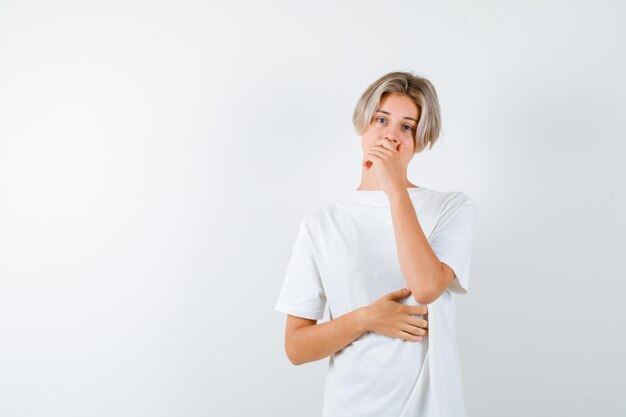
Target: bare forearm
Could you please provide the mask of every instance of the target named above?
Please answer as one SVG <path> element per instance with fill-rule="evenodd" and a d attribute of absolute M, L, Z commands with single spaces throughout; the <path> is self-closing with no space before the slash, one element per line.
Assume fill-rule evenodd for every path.
<path fill-rule="evenodd" d="M 432 249 L 419 223 L 412 201 L 406 189 L 401 189 L 388 195 L 390 203 L 392 221 L 396 240 L 397 251 L 401 270 L 414 296 L 419 302 L 423 302 L 429 292 L 438 286 L 438 282 L 442 271 L 441 263 Z"/>
<path fill-rule="evenodd" d="M 298 365 L 322 359 L 338 351 L 351 343 L 365 332 L 364 319 L 364 308 L 359 308 L 327 322 L 320 324 L 301 327 L 292 335 L 289 356 L 293 364 Z"/>

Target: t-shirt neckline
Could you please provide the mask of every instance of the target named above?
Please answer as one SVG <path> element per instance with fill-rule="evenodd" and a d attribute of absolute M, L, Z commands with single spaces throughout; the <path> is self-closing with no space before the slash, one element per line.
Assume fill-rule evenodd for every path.
<path fill-rule="evenodd" d="M 381 189 L 379 190 L 353 190 L 348 193 L 347 196 L 348 199 L 354 202 L 361 203 L 366 205 L 383 206 L 389 206 L 389 201 L 386 192 Z M 407 193 L 408 191 L 410 198 L 411 197 L 425 190 L 425 187 L 406 187 Z"/>

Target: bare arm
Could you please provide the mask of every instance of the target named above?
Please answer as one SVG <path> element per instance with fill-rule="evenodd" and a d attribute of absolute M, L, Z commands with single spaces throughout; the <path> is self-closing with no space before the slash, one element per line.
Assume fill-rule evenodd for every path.
<path fill-rule="evenodd" d="M 315 320 L 288 315 L 286 328 L 285 345 L 287 356 L 294 365 L 298 365 L 318 360 L 331 355 L 347 346 L 364 333 L 371 331 L 388 336 L 416 342 L 421 341 L 422 337 L 428 335 L 427 320 L 413 316 L 418 315 L 427 316 L 428 310 L 426 305 L 417 306 L 405 305 L 396 301 L 411 295 L 410 290 L 404 288 L 397 291 L 385 294 L 373 303 L 359 308 L 327 322 L 318 325 Z"/>
<path fill-rule="evenodd" d="M 407 190 L 403 188 L 388 194 L 391 208 L 392 219 L 396 240 L 397 250 L 402 273 L 406 279 L 408 287 L 412 290 L 414 298 L 420 303 L 429 304 L 435 301 L 447 288 L 455 276 L 453 270 L 447 265 L 439 260 L 429 243 L 418 220 L 414 207 Z"/>
<path fill-rule="evenodd" d="M 363 321 L 363 309 L 359 308 L 327 322 L 318 325 L 316 320 L 309 319 L 288 315 L 287 320 L 285 340 L 285 347 L 288 358 L 294 365 L 298 365 L 322 359 L 340 350 L 362 335 L 366 331 Z"/>

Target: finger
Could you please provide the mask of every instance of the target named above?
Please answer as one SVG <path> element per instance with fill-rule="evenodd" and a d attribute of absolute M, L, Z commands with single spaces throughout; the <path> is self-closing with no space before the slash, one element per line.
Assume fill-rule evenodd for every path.
<path fill-rule="evenodd" d="M 401 326 L 401 330 L 416 336 L 420 336 L 424 335 L 425 331 L 425 330 L 419 327 L 411 325 L 407 323 L 405 323 Z"/>
<path fill-rule="evenodd" d="M 428 321 L 426 320 L 411 316 L 410 315 L 408 319 L 407 320 L 408 323 L 414 326 L 415 326 L 426 329 L 428 326 Z"/>
<path fill-rule="evenodd" d="M 385 148 L 390 150 L 394 147 L 393 144 L 391 144 L 389 140 L 385 139 L 378 139 L 372 143 L 371 147 L 380 147 Z"/>
<path fill-rule="evenodd" d="M 422 340 L 422 336 L 416 336 L 409 333 L 403 331 L 399 331 L 398 336 L 399 334 L 399 337 L 406 340 L 411 341 L 417 342 Z"/>
<path fill-rule="evenodd" d="M 388 142 L 384 142 L 375 146 L 381 150 L 386 151 L 391 153 L 393 149 L 394 148 L 389 146 Z"/>
<path fill-rule="evenodd" d="M 387 297 L 390 299 L 402 298 L 405 297 L 411 293 L 409 292 L 411 292 L 409 288 L 403 288 L 401 289 L 387 294 Z"/>
<path fill-rule="evenodd" d="M 383 147 L 379 146 L 374 146 L 369 149 L 369 152 L 375 152 L 381 155 L 382 156 L 388 156 L 392 154 L 393 153 L 389 150 Z"/>
<path fill-rule="evenodd" d="M 397 151 L 400 144 L 388 138 L 384 138 L 375 142 L 375 144 L 378 144 L 382 146 L 391 151 Z"/>
<path fill-rule="evenodd" d="M 373 143 L 378 144 L 387 147 L 390 149 L 395 147 L 394 142 L 393 140 L 385 137 L 377 140 Z"/>
<path fill-rule="evenodd" d="M 379 153 L 375 153 L 371 151 L 367 151 L 369 152 L 366 154 L 367 159 L 373 162 L 375 160 L 382 160 L 382 155 Z"/>
<path fill-rule="evenodd" d="M 373 168 L 374 166 L 374 158 L 368 155 L 368 159 L 364 161 L 363 166 L 366 170 L 369 170 Z"/>

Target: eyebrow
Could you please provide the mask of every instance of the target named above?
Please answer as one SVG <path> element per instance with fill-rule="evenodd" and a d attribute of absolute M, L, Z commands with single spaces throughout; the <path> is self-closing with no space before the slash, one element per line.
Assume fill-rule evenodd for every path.
<path fill-rule="evenodd" d="M 389 112 L 378 109 L 377 108 L 375 112 L 378 112 L 390 115 L 392 114 L 390 113 Z M 404 117 L 404 119 L 408 119 L 416 122 L 417 124 L 417 120 L 414 118 L 408 117 Z"/>

